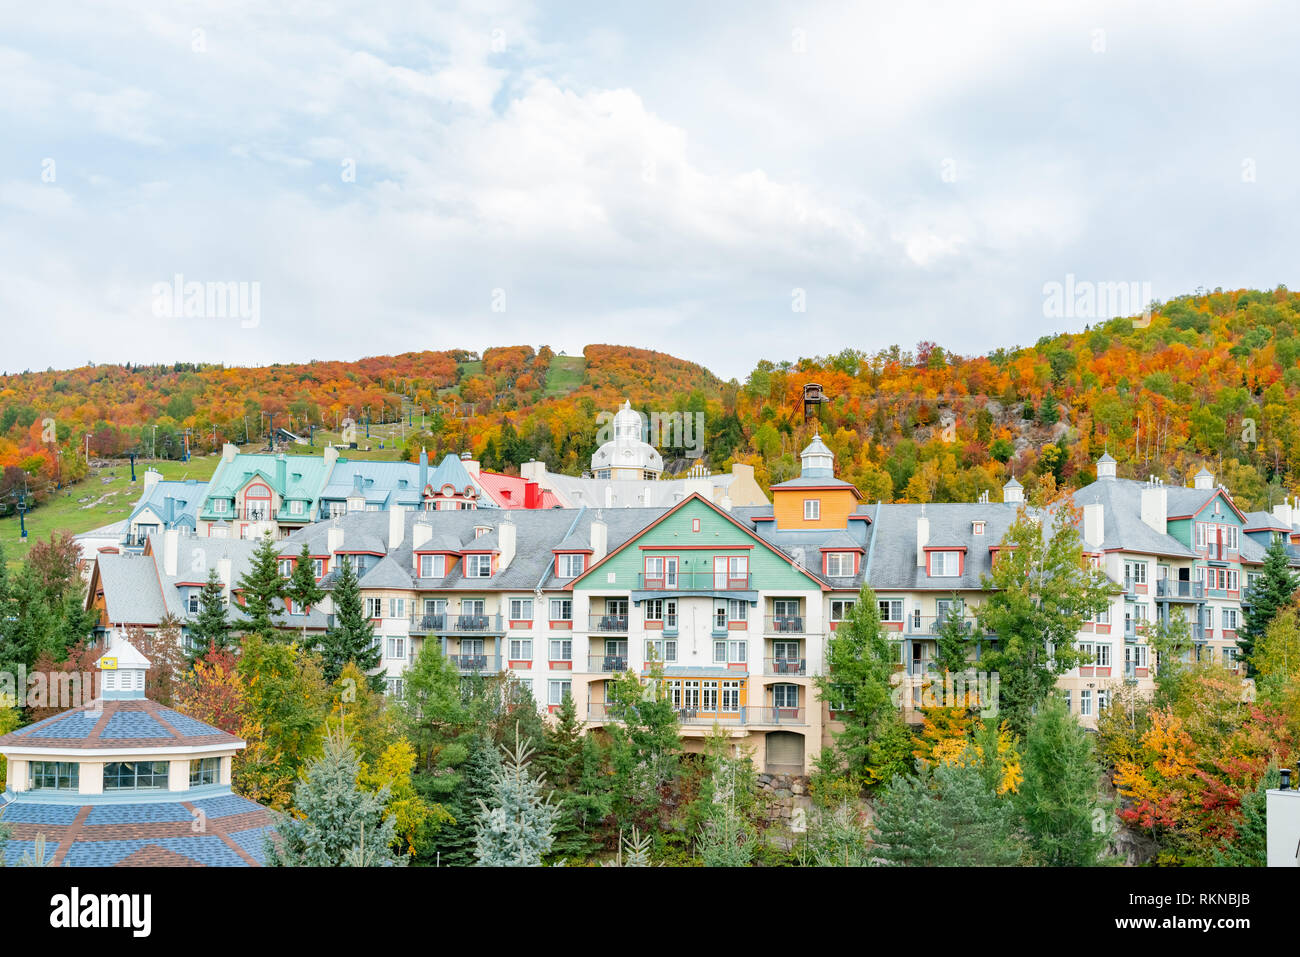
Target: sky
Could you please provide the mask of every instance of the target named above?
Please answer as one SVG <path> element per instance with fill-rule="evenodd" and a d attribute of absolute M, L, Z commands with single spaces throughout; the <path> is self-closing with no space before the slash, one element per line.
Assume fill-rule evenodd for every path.
<path fill-rule="evenodd" d="M 1159 300 L 1202 289 L 1296 285 L 1300 232 L 1291 227 L 1300 182 L 1299 19 L 1287 4 L 1170 2 L 730 3 L 331 2 L 76 0 L 59 4 L 0 4 L 0 371 L 118 362 L 216 361 L 243 365 L 524 343 L 574 353 L 590 342 L 660 349 L 743 380 L 756 362 L 932 341 L 969 356 L 1110 318 L 1106 302 L 1059 310 L 1047 290 L 1116 284 Z"/>

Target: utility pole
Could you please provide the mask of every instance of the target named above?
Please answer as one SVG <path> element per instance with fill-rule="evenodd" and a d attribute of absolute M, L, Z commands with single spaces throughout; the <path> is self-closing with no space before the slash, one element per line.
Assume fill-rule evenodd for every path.
<path fill-rule="evenodd" d="M 151 458 L 157 461 L 156 450 L 156 434 L 157 426 L 156 424 L 152 426 L 153 432 L 151 443 Z"/>
<path fill-rule="evenodd" d="M 92 433 L 87 433 L 85 437 L 85 455 L 88 466 L 90 461 L 89 456 L 89 441 L 92 436 Z"/>

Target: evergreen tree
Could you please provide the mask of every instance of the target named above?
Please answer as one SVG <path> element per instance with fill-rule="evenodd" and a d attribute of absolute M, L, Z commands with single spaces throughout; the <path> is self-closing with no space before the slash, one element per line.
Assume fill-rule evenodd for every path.
<path fill-rule="evenodd" d="M 619 717 L 619 723 L 607 725 L 611 746 L 613 810 L 622 825 L 627 826 L 646 818 L 658 809 L 660 789 L 677 775 L 680 750 L 680 740 L 677 713 L 667 696 L 660 666 L 655 665 L 646 683 L 631 671 L 613 681 L 610 702 L 611 712 Z"/>
<path fill-rule="evenodd" d="M 869 835 L 860 822 L 856 806 L 846 801 L 842 801 L 833 808 L 815 808 L 804 839 L 797 848 L 800 865 L 823 867 L 864 867 L 872 862 Z"/>
<path fill-rule="evenodd" d="M 480 814 L 475 827 L 475 855 L 479 866 L 508 867 L 540 866 L 553 845 L 553 831 L 560 809 L 550 802 L 544 786 L 544 775 L 534 776 L 530 767 L 533 750 L 526 740 L 519 738 L 513 750 L 502 748 L 504 759 L 492 771 L 492 804 L 479 801 Z"/>
<path fill-rule="evenodd" d="M 335 680 L 348 662 L 354 662 L 366 673 L 375 672 L 381 665 L 381 649 L 375 641 L 373 624 L 365 615 L 364 603 L 355 570 L 350 561 L 343 559 L 332 592 L 334 625 L 325 632 L 320 645 L 324 671 L 329 680 Z M 383 687 L 382 675 L 375 674 L 370 677 L 371 686 L 377 690 Z M 435 643 L 426 640 L 425 649 Z"/>
<path fill-rule="evenodd" d="M 468 755 L 459 771 L 459 785 L 445 805 L 455 821 L 439 831 L 432 843 L 434 852 L 442 866 L 474 866 L 477 862 L 476 850 L 479 818 L 484 805 L 495 797 L 496 775 L 501 766 L 500 756 L 494 744 L 480 733 L 471 733 L 467 740 Z"/>
<path fill-rule="evenodd" d="M 188 663 L 191 668 L 212 650 L 224 650 L 233 646 L 232 629 L 222 584 L 215 569 L 210 569 L 207 580 L 199 594 L 199 609 L 196 615 L 189 623 Z"/>
<path fill-rule="evenodd" d="M 1157 707 L 1163 707 L 1180 697 L 1180 689 L 1187 675 L 1194 646 L 1189 622 L 1182 614 L 1174 613 L 1167 619 L 1160 619 L 1145 626 L 1144 632 L 1148 645 L 1156 652 L 1156 693 L 1154 700 Z"/>
<path fill-rule="evenodd" d="M 649 834 L 643 834 L 634 826 L 631 830 L 630 836 L 620 831 L 618 850 L 615 860 L 604 862 L 603 866 L 624 867 L 653 867 L 650 852 L 653 840 Z"/>
<path fill-rule="evenodd" d="M 816 679 L 821 699 L 833 703 L 845 729 L 835 734 L 833 762 L 858 787 L 882 785 L 897 773 L 911 771 L 912 740 L 897 710 L 892 680 L 899 666 L 899 647 L 887 637 L 880 623 L 877 600 L 873 591 L 864 584 L 849 620 L 841 623 L 830 642 L 827 674 Z"/>
<path fill-rule="evenodd" d="M 705 867 L 744 867 L 750 863 L 754 855 L 756 838 L 752 827 L 747 819 L 741 793 L 746 788 L 745 773 L 740 760 L 719 755 L 713 762 L 710 814 L 701 829 L 698 845 L 700 859 Z"/>
<path fill-rule="evenodd" d="M 304 543 L 295 564 L 292 574 L 284 587 L 284 597 L 291 601 L 297 613 L 303 616 L 302 634 L 305 641 L 306 633 L 306 613 L 310 608 L 320 604 L 327 594 L 319 585 L 314 575 L 314 565 L 309 546 Z M 327 674 L 327 678 L 331 680 L 335 677 Z"/>
<path fill-rule="evenodd" d="M 1095 757 L 1092 736 L 1081 728 L 1067 710 L 1058 695 L 1052 695 L 1034 717 L 1025 744 L 1023 767 L 1024 778 L 1015 798 L 1034 863 L 1050 866 L 1093 866 L 1107 843 L 1108 829 L 1096 827 L 1097 821 L 1109 818 L 1098 789 L 1102 771 Z"/>
<path fill-rule="evenodd" d="M 1052 528 L 1047 532 L 1026 510 L 1021 511 L 1004 536 L 1000 556 L 990 576 L 985 576 L 984 587 L 992 592 L 976 612 L 982 629 L 997 639 L 980 660 L 987 672 L 1000 674 L 999 712 L 1016 735 L 1024 736 L 1034 710 L 1054 688 L 1056 677 L 1076 666 L 1082 657 L 1074 639 L 1083 621 L 1108 607 L 1113 584 L 1104 574 L 1084 561 L 1078 528 L 1079 512 L 1067 499 L 1055 502 Z"/>
<path fill-rule="evenodd" d="M 606 783 L 603 749 L 596 737 L 582 734 L 582 723 L 578 718 L 572 697 L 565 693 L 554 723 L 546 728 L 546 747 L 539 759 L 560 809 L 554 830 L 553 857 L 575 860 L 589 857 L 597 847 L 596 829 L 610 813 L 611 802 Z"/>
<path fill-rule="evenodd" d="M 968 654 L 973 642 L 979 639 L 969 631 L 971 621 L 960 614 L 955 613 L 949 615 L 939 624 L 936 643 L 935 664 L 940 672 L 962 673 L 970 668 Z M 954 593 L 952 608 L 962 608 L 961 603 Z"/>
<path fill-rule="evenodd" d="M 282 602 L 285 591 L 285 581 L 280 575 L 278 550 L 274 540 L 268 532 L 256 548 L 251 558 L 250 566 L 237 583 L 243 594 L 243 611 L 247 621 L 241 626 L 245 635 L 256 634 L 266 640 L 280 640 L 284 637 L 279 631 L 281 625 L 280 614 L 283 607 L 277 608 L 277 602 Z"/>
<path fill-rule="evenodd" d="M 1249 604 L 1243 603 L 1242 625 L 1237 638 L 1237 646 L 1246 665 L 1247 676 L 1254 677 L 1257 673 L 1255 662 L 1255 645 L 1264 638 L 1268 626 L 1280 610 L 1289 604 L 1297 589 L 1300 579 L 1290 571 L 1288 553 L 1279 536 L 1273 540 L 1267 548 L 1261 574 L 1248 590 Z"/>
<path fill-rule="evenodd" d="M 360 761 L 347 736 L 341 732 L 332 732 L 325 738 L 323 755 L 308 766 L 305 777 L 294 788 L 295 815 L 276 813 L 278 840 L 268 838 L 266 856 L 267 866 L 401 866 L 406 860 L 390 850 L 395 838 L 395 822 L 384 818 L 387 788 L 373 794 L 359 787 Z"/>

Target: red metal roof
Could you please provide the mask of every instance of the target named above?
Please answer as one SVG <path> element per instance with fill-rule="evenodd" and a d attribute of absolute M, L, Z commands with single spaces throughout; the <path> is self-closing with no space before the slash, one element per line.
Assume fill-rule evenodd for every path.
<path fill-rule="evenodd" d="M 485 492 L 501 507 L 507 509 L 529 509 L 561 507 L 561 503 L 554 493 L 518 476 L 512 476 L 480 470 L 476 479 Z"/>

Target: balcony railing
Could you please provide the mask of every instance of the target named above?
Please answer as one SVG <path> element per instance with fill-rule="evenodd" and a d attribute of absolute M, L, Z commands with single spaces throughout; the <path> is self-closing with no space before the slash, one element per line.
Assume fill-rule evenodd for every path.
<path fill-rule="evenodd" d="M 628 630 L 629 615 L 625 614 L 594 614 L 590 615 L 589 628 L 592 633 L 617 633 L 626 634 Z"/>
<path fill-rule="evenodd" d="M 1166 579 L 1157 581 L 1157 597 L 1174 598 L 1184 598 L 1194 600 L 1203 600 L 1205 596 L 1205 588 L 1204 583 L 1171 579 Z"/>
<path fill-rule="evenodd" d="M 619 673 L 627 671 L 629 667 L 629 657 L 626 652 L 616 653 L 595 653 L 588 655 L 589 671 L 596 673 Z"/>
<path fill-rule="evenodd" d="M 453 665 L 462 673 L 493 673 L 501 671 L 501 660 L 499 655 L 482 653 L 473 654 L 454 654 L 447 656 Z"/>
<path fill-rule="evenodd" d="M 410 621 L 410 634 L 421 634 L 457 635 L 462 634 L 490 634 L 504 632 L 502 615 L 431 613 L 412 615 Z"/>
<path fill-rule="evenodd" d="M 648 577 L 643 573 L 637 573 L 637 589 L 652 591 L 708 591 L 751 590 L 749 573 L 739 577 L 733 577 L 712 572 L 684 572 L 660 578 Z"/>
<path fill-rule="evenodd" d="M 741 706 L 735 708 L 679 708 L 676 712 L 679 723 L 692 726 L 727 725 L 804 725 L 808 722 L 806 709 L 799 707 Z M 602 702 L 592 702 L 588 704 L 587 715 L 588 721 L 611 722 L 624 721 L 625 708 Z"/>
<path fill-rule="evenodd" d="M 908 634 L 917 635 L 938 635 L 941 628 L 950 620 L 955 618 L 964 634 L 971 634 L 975 631 L 976 619 L 969 616 L 946 615 L 942 616 L 924 616 L 908 615 L 905 620 L 905 629 Z"/>
<path fill-rule="evenodd" d="M 787 675 L 802 676 L 807 674 L 807 662 L 805 658 L 789 657 L 765 658 L 765 675 Z"/>
<path fill-rule="evenodd" d="M 765 616 L 764 623 L 765 631 L 770 634 L 803 634 L 805 630 L 805 621 L 803 617 L 798 615 Z"/>

